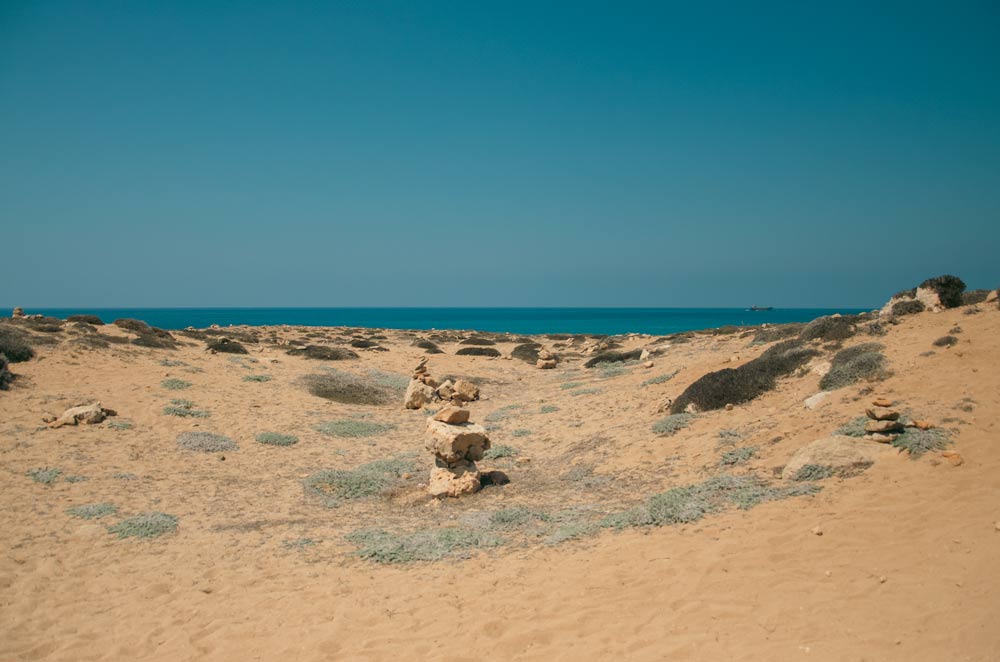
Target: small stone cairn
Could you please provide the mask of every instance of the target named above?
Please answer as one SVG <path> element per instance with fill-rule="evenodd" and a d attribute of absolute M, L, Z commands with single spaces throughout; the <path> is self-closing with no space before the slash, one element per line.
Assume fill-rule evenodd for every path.
<path fill-rule="evenodd" d="M 480 396 L 479 388 L 471 382 L 464 380 L 447 380 L 441 382 L 429 374 L 427 366 L 427 358 L 423 358 L 415 369 L 404 397 L 404 406 L 408 409 L 419 409 L 438 400 L 450 401 L 454 406 L 460 406 L 465 403 L 478 400 Z"/>
<path fill-rule="evenodd" d="M 431 471 L 427 489 L 433 497 L 457 497 L 478 492 L 482 483 L 481 474 L 475 463 L 483 459 L 485 451 L 490 448 L 491 443 L 483 427 L 469 422 L 470 412 L 460 407 L 448 406 L 427 420 L 428 442 L 426 448 L 435 458 L 435 466 Z"/>
<path fill-rule="evenodd" d="M 555 355 L 547 349 L 541 348 L 538 352 L 538 358 L 536 362 L 536 367 L 540 369 L 554 369 L 557 365 L 557 360 Z"/>
<path fill-rule="evenodd" d="M 904 429 L 904 425 L 899 421 L 900 413 L 892 409 L 892 401 L 880 398 L 872 401 L 872 407 L 865 409 L 868 420 L 865 426 L 866 439 L 882 443 L 892 443 Z"/>

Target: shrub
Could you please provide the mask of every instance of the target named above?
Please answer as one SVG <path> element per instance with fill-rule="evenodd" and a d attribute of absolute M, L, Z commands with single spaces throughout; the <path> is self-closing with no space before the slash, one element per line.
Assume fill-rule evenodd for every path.
<path fill-rule="evenodd" d="M 69 516 L 85 519 L 98 519 L 107 516 L 116 514 L 119 510 L 114 504 L 108 503 L 98 503 L 74 507 L 67 509 L 66 512 Z"/>
<path fill-rule="evenodd" d="M 303 356 L 308 359 L 332 361 L 355 359 L 359 358 L 357 353 L 349 349 L 324 346 L 311 345 L 304 348 L 295 348 L 288 350 L 287 354 L 293 356 Z"/>
<path fill-rule="evenodd" d="M 584 382 L 570 381 L 568 382 L 564 382 L 560 384 L 560 389 L 565 390 L 571 390 L 579 387 L 584 385 Z"/>
<path fill-rule="evenodd" d="M 367 349 L 368 348 L 376 347 L 378 343 L 374 341 L 365 339 L 352 339 L 349 344 L 355 348 Z"/>
<path fill-rule="evenodd" d="M 109 533 L 116 534 L 120 540 L 129 537 L 144 539 L 156 537 L 176 531 L 178 520 L 175 516 L 160 512 L 146 512 L 124 520 L 108 528 Z"/>
<path fill-rule="evenodd" d="M 192 384 L 184 380 L 175 378 L 169 378 L 161 381 L 161 387 L 170 390 L 182 390 L 190 387 Z"/>
<path fill-rule="evenodd" d="M 133 425 L 131 422 L 123 420 L 109 420 L 107 423 L 107 427 L 113 430 L 120 431 L 132 429 Z"/>
<path fill-rule="evenodd" d="M 530 342 L 518 345 L 512 350 L 511 354 L 512 358 L 518 359 L 531 364 L 535 364 L 539 358 L 539 351 L 542 347 L 541 343 Z"/>
<path fill-rule="evenodd" d="M 856 314 L 855 315 L 829 316 L 819 318 L 807 324 L 802 330 L 799 336 L 801 340 L 808 341 L 813 340 L 832 341 L 845 340 L 855 335 L 857 318 Z"/>
<path fill-rule="evenodd" d="M 210 453 L 226 451 L 233 451 L 238 449 L 238 445 L 231 439 L 225 436 L 205 431 L 191 431 L 182 433 L 176 438 L 177 445 L 186 450 Z"/>
<path fill-rule="evenodd" d="M 152 328 L 145 322 L 140 320 L 128 318 L 120 318 L 113 321 L 113 325 L 128 331 L 138 334 L 152 333 Z"/>
<path fill-rule="evenodd" d="M 600 378 L 607 379 L 627 374 L 629 371 L 626 366 L 632 366 L 633 362 L 622 362 L 624 363 L 602 364 L 598 366 L 598 373 Z"/>
<path fill-rule="evenodd" d="M 95 315 L 85 314 L 79 314 L 77 315 L 71 315 L 66 318 L 66 322 L 80 322 L 102 327 L 105 324 L 101 318 Z"/>
<path fill-rule="evenodd" d="M 162 335 L 155 333 L 144 333 L 131 340 L 131 344 L 138 346 L 156 349 L 175 349 L 177 344 L 174 338 L 168 332 L 162 332 L 167 335 Z M 162 331 L 162 330 L 153 328 L 153 331 Z"/>
<path fill-rule="evenodd" d="M 866 433 L 865 431 L 865 427 L 869 419 L 865 416 L 861 416 L 853 419 L 843 425 L 834 432 L 834 434 L 843 435 L 854 437 L 864 437 Z"/>
<path fill-rule="evenodd" d="M 405 563 L 417 561 L 436 561 L 447 557 L 466 556 L 473 549 L 500 546 L 504 541 L 493 533 L 463 527 L 450 527 L 446 528 L 412 533 L 398 533 L 377 529 L 369 529 L 353 532 L 347 536 L 347 540 L 357 546 L 357 556 L 380 563 Z"/>
<path fill-rule="evenodd" d="M 913 459 L 918 458 L 928 451 L 942 450 L 951 444 L 950 436 L 946 431 L 936 428 L 928 430 L 921 430 L 917 428 L 907 428 L 890 443 L 895 447 L 907 451 Z"/>
<path fill-rule="evenodd" d="M 893 316 L 901 316 L 920 313 L 927 309 L 922 301 L 915 299 L 909 299 L 895 303 L 891 310 Z"/>
<path fill-rule="evenodd" d="M 247 375 L 243 377 L 242 381 L 247 382 L 268 382 L 272 380 L 272 376 L 264 374 L 260 374 L 258 375 Z"/>
<path fill-rule="evenodd" d="M 210 417 L 210 412 L 203 410 L 198 410 L 194 409 L 194 403 L 188 400 L 180 399 L 172 399 L 170 405 L 164 407 L 163 412 L 166 415 L 170 415 L 180 417 L 205 418 Z"/>
<path fill-rule="evenodd" d="M 463 340 L 458 343 L 462 345 L 483 346 L 492 346 L 496 344 L 494 341 L 487 338 L 473 336 Z"/>
<path fill-rule="evenodd" d="M 516 429 L 511 432 L 511 436 L 519 438 L 531 435 L 532 431 L 529 429 L 520 428 L 522 429 Z"/>
<path fill-rule="evenodd" d="M 739 404 L 750 401 L 775 387 L 777 379 L 791 373 L 817 354 L 816 350 L 805 347 L 800 340 L 788 340 L 776 344 L 769 348 L 757 358 L 736 368 L 728 368 L 707 374 L 692 383 L 673 403 L 670 410 L 673 414 L 682 413 L 691 404 L 701 411 L 720 409 L 729 404 Z"/>
<path fill-rule="evenodd" d="M 837 389 L 857 382 L 861 380 L 870 380 L 882 378 L 886 375 L 884 367 L 885 359 L 881 352 L 882 346 L 878 343 L 864 343 L 840 351 L 833 358 L 829 372 L 820 379 L 820 388 L 827 391 Z"/>
<path fill-rule="evenodd" d="M 369 369 L 368 375 L 377 386 L 392 390 L 399 391 L 400 397 L 405 392 L 411 379 L 405 375 L 383 371 L 376 369 Z"/>
<path fill-rule="evenodd" d="M 341 499 L 357 499 L 379 495 L 395 485 L 403 474 L 415 470 L 416 466 L 410 457 L 402 457 L 386 460 L 380 460 L 362 465 L 352 470 L 328 470 L 315 473 L 305 479 L 303 485 L 307 494 L 320 498 L 326 506 L 336 507 Z"/>
<path fill-rule="evenodd" d="M 216 338 L 211 338 L 206 341 L 207 349 L 220 353 L 239 354 L 243 355 L 248 354 L 248 350 L 239 342 L 225 337 L 220 337 Z"/>
<path fill-rule="evenodd" d="M 352 438 L 376 436 L 390 431 L 396 428 L 395 424 L 373 422 L 355 419 L 342 419 L 316 424 L 315 429 L 323 434 L 343 438 Z"/>
<path fill-rule="evenodd" d="M 966 288 L 966 284 L 959 278 L 952 275 L 944 275 L 926 280 L 920 285 L 920 288 L 930 289 L 937 293 L 941 303 L 946 308 L 954 308 L 962 305 L 962 297 L 963 293 Z"/>
<path fill-rule="evenodd" d="M 256 437 L 256 441 L 262 444 L 276 446 L 290 446 L 296 444 L 299 440 L 297 436 L 287 434 L 283 434 L 275 432 L 261 432 Z"/>
<path fill-rule="evenodd" d="M 807 464 L 799 469 L 791 479 L 795 481 L 816 481 L 825 479 L 833 475 L 833 468 L 827 465 Z"/>
<path fill-rule="evenodd" d="M 344 404 L 379 405 L 389 404 L 398 400 L 398 394 L 395 390 L 380 385 L 370 377 L 364 377 L 332 369 L 323 374 L 304 375 L 300 381 L 312 395 Z"/>
<path fill-rule="evenodd" d="M 49 485 L 54 484 L 62 473 L 60 469 L 46 467 L 29 470 L 26 475 L 30 477 L 34 482 Z"/>
<path fill-rule="evenodd" d="M 439 346 L 430 340 L 417 340 L 412 343 L 412 346 L 426 350 L 426 353 L 433 354 L 443 353 Z"/>
<path fill-rule="evenodd" d="M 932 344 L 937 347 L 951 347 L 959 343 L 958 338 L 952 335 L 947 335 L 939 338 L 935 340 Z"/>
<path fill-rule="evenodd" d="M 612 363 L 630 361 L 636 361 L 640 359 L 642 352 L 641 348 L 625 352 L 617 351 L 608 351 L 600 353 L 584 363 L 584 368 L 591 368 L 603 363 Z"/>
<path fill-rule="evenodd" d="M 602 389 L 598 387 L 590 387 L 588 388 L 580 388 L 570 391 L 568 395 L 575 396 L 592 395 L 602 393 Z"/>
<path fill-rule="evenodd" d="M 965 306 L 983 303 L 992 291 L 993 290 L 981 289 L 967 291 L 962 294 L 962 305 Z"/>
<path fill-rule="evenodd" d="M 498 357 L 502 355 L 497 349 L 490 347 L 466 347 L 459 349 L 456 353 L 457 355 L 468 356 L 475 356 Z"/>
<path fill-rule="evenodd" d="M 497 422 L 509 419 L 509 418 L 520 415 L 523 405 L 517 404 L 511 404 L 498 409 L 485 416 L 485 421 L 492 422 Z"/>
<path fill-rule="evenodd" d="M 9 371 L 8 360 L 4 354 L 0 353 L 0 390 L 8 390 L 9 384 L 13 382 L 15 375 Z"/>
<path fill-rule="evenodd" d="M 720 459 L 720 464 L 726 466 L 734 466 L 746 463 L 756 455 L 757 451 L 757 447 L 743 447 L 730 450 L 723 453 Z"/>
<path fill-rule="evenodd" d="M 532 521 L 537 516 L 530 510 L 521 506 L 515 506 L 497 511 L 491 514 L 489 520 L 489 524 L 491 528 L 506 530 L 514 530 L 522 528 Z"/>
<path fill-rule="evenodd" d="M 641 384 L 642 387 L 665 383 L 678 374 L 679 370 L 676 370 L 670 373 L 666 373 L 644 380 Z"/>
<path fill-rule="evenodd" d="M 543 405 L 540 409 L 540 413 L 543 414 L 555 413 L 555 412 L 559 411 L 559 407 L 554 405 Z"/>
<path fill-rule="evenodd" d="M 514 457 L 518 455 L 519 451 L 514 447 L 502 444 L 494 444 L 484 452 L 484 459 L 489 460 L 495 460 L 505 458 Z"/>
<path fill-rule="evenodd" d="M 6 356 L 7 360 L 11 363 L 16 363 L 26 361 L 30 359 L 34 356 L 34 350 L 30 343 L 30 335 L 5 323 L 0 324 L 0 353 Z"/>
<path fill-rule="evenodd" d="M 671 436 L 680 430 L 686 428 L 694 418 L 693 415 L 685 413 L 676 413 L 668 416 L 654 423 L 652 427 L 653 432 L 663 436 Z"/>
<path fill-rule="evenodd" d="M 752 341 L 753 344 L 765 344 L 798 336 L 806 325 L 802 323 L 788 323 L 790 324 L 771 325 L 765 328 L 759 328 L 756 332 Z"/>

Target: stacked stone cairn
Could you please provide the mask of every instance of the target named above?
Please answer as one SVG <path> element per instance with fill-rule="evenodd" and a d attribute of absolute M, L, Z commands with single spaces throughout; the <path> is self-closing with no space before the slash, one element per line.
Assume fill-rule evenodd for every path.
<path fill-rule="evenodd" d="M 469 422 L 470 412 L 460 407 L 448 406 L 427 420 L 428 443 L 426 448 L 435 458 L 435 466 L 431 471 L 427 490 L 434 497 L 457 497 L 477 492 L 482 484 L 482 476 L 475 463 L 483 459 L 485 451 L 490 448 L 490 441 L 483 427 Z"/>
<path fill-rule="evenodd" d="M 890 443 L 895 440 L 904 429 L 904 425 L 900 420 L 900 413 L 892 409 L 892 401 L 880 398 L 873 401 L 872 407 L 865 409 L 868 420 L 865 426 L 866 439 L 882 443 Z"/>
<path fill-rule="evenodd" d="M 404 406 L 408 409 L 419 409 L 427 405 L 441 400 L 450 402 L 456 406 L 479 399 L 480 395 L 479 388 L 471 382 L 464 380 L 446 380 L 442 382 L 430 375 L 427 366 L 427 358 L 423 358 L 415 369 L 404 398 Z"/>
<path fill-rule="evenodd" d="M 542 347 L 538 352 L 538 358 L 536 362 L 536 367 L 540 369 L 552 369 L 556 367 L 557 363 L 556 357 L 548 350 Z"/>

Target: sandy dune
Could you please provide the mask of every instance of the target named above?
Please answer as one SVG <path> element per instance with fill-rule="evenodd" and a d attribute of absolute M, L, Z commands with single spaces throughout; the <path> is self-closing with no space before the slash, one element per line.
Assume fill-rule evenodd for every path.
<path fill-rule="evenodd" d="M 423 450 L 424 414 L 393 406 L 344 405 L 314 397 L 299 385 L 299 378 L 332 367 L 360 374 L 371 368 L 406 376 L 423 355 L 410 335 L 387 330 L 383 353 L 358 348 L 359 360 L 327 363 L 291 355 L 272 343 L 251 346 L 248 357 L 206 353 L 200 340 L 170 351 L 122 345 L 87 351 L 69 341 L 37 348 L 37 358 L 12 366 L 20 378 L 0 398 L 0 457 L 5 478 L 0 513 L 0 660 L 381 660 L 407 658 L 418 660 L 1000 660 L 1000 312 L 993 305 L 972 316 L 959 309 L 908 316 L 879 338 L 857 336 L 844 343 L 883 342 L 892 376 L 878 384 L 844 386 L 813 411 L 802 401 L 819 390 L 813 373 L 783 379 L 777 389 L 745 405 L 699 415 L 689 427 L 668 438 L 650 432 L 659 404 L 707 372 L 752 359 L 765 349 L 741 334 L 705 335 L 667 347 L 650 368 L 631 364 L 620 375 L 585 369 L 577 357 L 544 372 L 523 361 L 454 355 L 459 345 L 442 341 L 443 354 L 429 356 L 432 372 L 479 379 L 484 399 L 471 404 L 473 421 L 493 420 L 492 442 L 514 446 L 531 462 L 498 462 L 513 482 L 458 500 L 432 501 L 419 486 L 432 462 Z M 385 566 L 359 557 L 344 535 L 372 524 L 408 530 L 474 521 L 483 514 L 518 505 L 577 511 L 630 507 L 667 488 L 699 481 L 719 471 L 720 430 L 739 431 L 741 446 L 756 446 L 758 455 L 731 471 L 771 477 L 797 450 L 861 414 L 874 395 L 890 398 L 917 416 L 952 430 L 960 467 L 931 452 L 917 460 L 893 451 L 857 477 L 823 479 L 821 492 L 723 512 L 686 525 L 597 531 L 557 544 L 544 536 L 471 552 L 471 557 Z M 304 492 L 301 480 L 319 469 L 349 467 L 415 450 L 419 468 L 389 495 L 328 508 Z M 107 423 L 47 430 L 41 417 L 91 399 L 115 409 L 133 428 L 115 431 Z M 105 526 L 150 509 L 178 517 L 177 532 L 147 540 L 117 539 Z M 359 415 L 397 427 L 372 438 L 330 438 L 313 429 L 320 422 Z M 194 430 L 218 432 L 237 441 L 239 451 L 195 454 L 177 447 L 177 434 Z M 68 516 L 67 508 L 99 502 L 117 504 L 118 515 L 93 521 Z M 172 398 L 187 398 L 211 416 L 185 419 L 162 413 Z M 295 434 L 301 441 L 290 447 L 264 446 L 253 440 L 262 430 Z M 63 474 L 49 486 L 25 476 L 38 467 L 57 467 Z M 931 342 L 960 324 L 957 346 L 934 349 Z M 623 338 L 625 349 L 649 346 L 656 338 Z M 180 392 L 161 387 L 167 377 L 192 383 Z M 304 335 L 300 328 L 274 330 L 285 339 Z M 673 379 L 643 386 L 651 377 L 677 371 Z M 270 382 L 243 381 L 250 374 L 268 374 Z"/>

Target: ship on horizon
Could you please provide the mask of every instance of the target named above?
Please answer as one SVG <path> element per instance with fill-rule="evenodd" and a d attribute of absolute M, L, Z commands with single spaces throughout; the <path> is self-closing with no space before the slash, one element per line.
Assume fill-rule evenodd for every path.
<path fill-rule="evenodd" d="M 774 307 L 768 306 L 761 306 L 753 305 L 747 310 L 755 312 L 765 312 L 772 311 Z"/>

